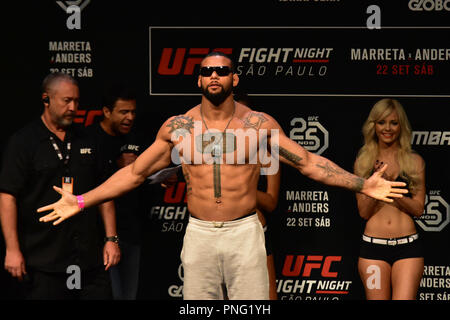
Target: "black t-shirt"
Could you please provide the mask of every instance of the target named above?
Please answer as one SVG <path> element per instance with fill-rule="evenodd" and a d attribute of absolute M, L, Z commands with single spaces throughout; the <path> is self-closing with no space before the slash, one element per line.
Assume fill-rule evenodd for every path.
<path fill-rule="evenodd" d="M 68 175 L 74 178 L 73 194 L 82 194 L 97 186 L 100 182 L 99 174 L 101 171 L 96 160 L 97 154 L 97 147 L 94 140 L 87 135 L 84 128 L 71 126 L 63 142 L 47 129 L 40 117 L 14 134 L 10 139 L 3 153 L 3 159 L 0 174 L 0 191 L 14 195 L 16 199 L 18 214 L 18 231 L 20 247 L 27 266 L 48 272 L 65 272 L 68 266 L 74 264 L 86 269 L 102 265 L 102 235 L 99 220 L 97 207 L 87 208 L 81 213 L 55 226 L 51 223 L 39 222 L 39 218 L 47 213 L 36 213 L 38 208 L 59 200 L 60 196 L 57 192 L 53 190 L 52 186 L 62 186 L 62 177 Z M 65 158 L 66 140 L 71 142 L 70 159 L 66 167 L 63 161 L 59 159 L 50 139 L 51 135 Z"/>
<path fill-rule="evenodd" d="M 111 136 L 103 130 L 99 123 L 95 123 L 87 128 L 89 136 L 95 139 L 98 149 L 100 165 L 103 169 L 103 179 L 105 180 L 120 168 L 117 163 L 117 159 L 124 153 L 129 152 L 139 155 L 143 147 L 137 135 L 133 132 L 125 135 Z M 140 196 L 141 188 L 137 188 L 114 200 L 116 211 L 116 228 L 120 239 L 130 243 L 137 244 L 141 242 L 143 214 L 140 204 Z"/>

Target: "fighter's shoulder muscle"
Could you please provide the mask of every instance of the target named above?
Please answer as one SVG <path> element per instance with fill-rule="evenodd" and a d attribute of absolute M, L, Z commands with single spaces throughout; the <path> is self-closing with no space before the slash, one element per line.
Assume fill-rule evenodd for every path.
<path fill-rule="evenodd" d="M 163 123 L 158 133 L 159 136 L 168 138 L 174 133 L 185 131 L 192 133 L 194 126 L 194 118 L 193 114 L 195 108 L 193 108 L 184 114 L 176 115 L 169 118 Z"/>
<path fill-rule="evenodd" d="M 244 113 L 243 111 L 241 118 L 244 128 L 252 128 L 256 130 L 263 129 L 275 129 L 275 128 L 279 129 L 280 127 L 277 121 L 273 117 L 266 113 L 255 110 L 245 107 L 247 109 L 243 109 Z"/>

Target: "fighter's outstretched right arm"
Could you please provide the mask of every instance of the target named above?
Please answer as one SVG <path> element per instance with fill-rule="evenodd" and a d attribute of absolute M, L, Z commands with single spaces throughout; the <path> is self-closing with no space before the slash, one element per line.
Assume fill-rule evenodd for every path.
<path fill-rule="evenodd" d="M 144 182 L 147 176 L 155 172 L 168 166 L 171 160 L 171 150 L 173 146 L 170 137 L 169 129 L 167 124 L 173 120 L 169 119 L 161 127 L 153 144 L 146 149 L 133 163 L 119 170 L 108 179 L 104 183 L 82 195 L 85 207 L 90 207 L 112 199 L 130 191 Z M 36 211 L 41 212 L 53 210 L 52 212 L 38 219 L 43 222 L 55 221 L 54 225 L 58 224 L 64 220 L 80 212 L 79 204 L 76 196 L 58 187 L 54 186 L 55 191 L 61 194 L 61 199 L 54 203 L 40 208 Z"/>

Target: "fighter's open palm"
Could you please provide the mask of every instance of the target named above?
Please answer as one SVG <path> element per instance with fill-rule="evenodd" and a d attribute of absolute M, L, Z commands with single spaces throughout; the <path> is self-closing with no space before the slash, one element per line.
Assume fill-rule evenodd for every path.
<path fill-rule="evenodd" d="M 53 225 L 57 225 L 63 221 L 76 214 L 80 211 L 77 200 L 76 196 L 58 187 L 54 186 L 54 190 L 61 194 L 61 199 L 55 203 L 42 207 L 37 210 L 39 213 L 47 211 L 54 210 L 52 212 L 40 218 L 39 221 L 43 222 L 47 222 L 54 221 Z"/>
<path fill-rule="evenodd" d="M 387 202 L 391 202 L 395 201 L 391 198 L 401 198 L 404 194 L 408 193 L 408 189 L 400 188 L 398 187 L 405 187 L 406 185 L 404 182 L 390 181 L 387 180 L 382 177 L 387 168 L 387 164 L 384 164 L 381 168 L 373 173 L 365 182 L 363 188 L 361 192 L 373 198 Z"/>

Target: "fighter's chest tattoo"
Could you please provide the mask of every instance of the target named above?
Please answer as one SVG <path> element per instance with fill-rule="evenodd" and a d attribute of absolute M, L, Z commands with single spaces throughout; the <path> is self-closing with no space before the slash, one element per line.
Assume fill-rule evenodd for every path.
<path fill-rule="evenodd" d="M 250 111 L 245 119 L 243 119 L 244 127 L 245 128 L 252 128 L 258 130 L 264 122 L 268 121 L 268 119 L 261 113 L 252 111 L 251 113 Z"/>
<path fill-rule="evenodd" d="M 224 154 L 231 153 L 236 151 L 236 136 L 232 133 L 214 133 L 206 132 L 196 136 L 195 139 L 195 143 L 196 151 L 205 154 L 210 154 L 214 158 L 219 157 Z"/>

